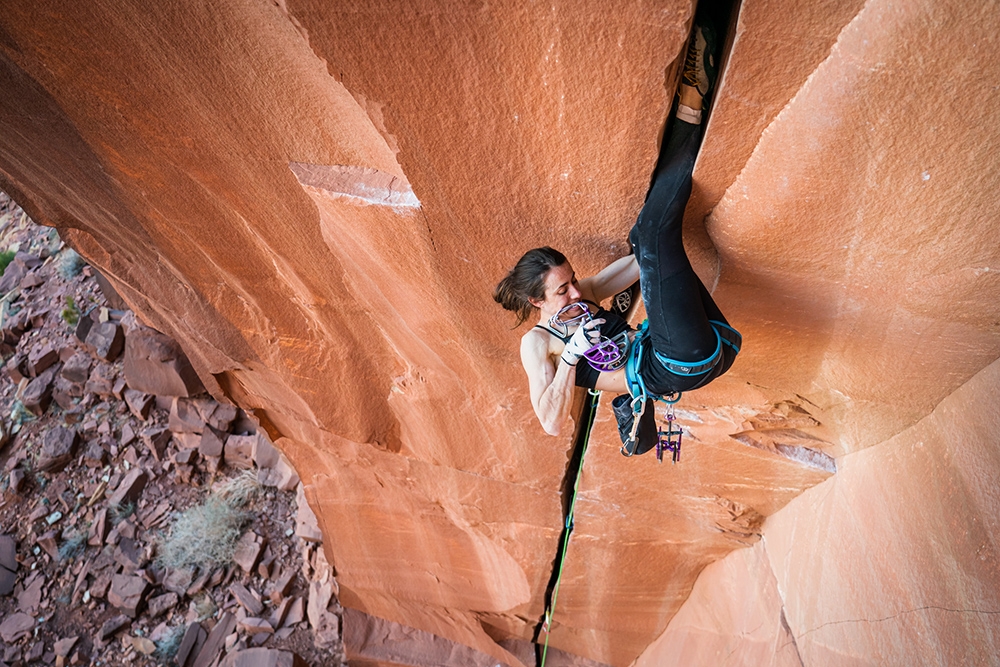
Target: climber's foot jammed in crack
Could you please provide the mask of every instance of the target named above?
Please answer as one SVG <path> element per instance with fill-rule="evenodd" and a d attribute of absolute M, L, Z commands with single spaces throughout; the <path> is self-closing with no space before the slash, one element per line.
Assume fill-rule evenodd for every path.
<path fill-rule="evenodd" d="M 633 254 L 614 261 L 594 276 L 578 279 L 567 257 L 548 246 L 527 251 L 495 289 L 494 299 L 506 309 L 517 313 L 519 325 L 538 312 L 538 323 L 521 337 L 521 361 L 528 377 L 531 403 L 546 433 L 559 435 L 569 417 L 575 385 L 620 394 L 613 403 L 626 456 L 651 450 L 659 440 L 652 409 L 655 398 L 675 399 L 679 393 L 704 386 L 729 370 L 739 350 L 742 338 L 730 325 L 691 266 L 682 244 L 682 221 L 692 185 L 692 171 L 701 140 L 702 125 L 717 72 L 721 31 L 699 10 L 688 48 L 680 88 L 647 198 L 629 236 Z M 648 319 L 634 332 L 619 313 L 603 308 L 600 304 L 630 287 L 638 279 Z"/>

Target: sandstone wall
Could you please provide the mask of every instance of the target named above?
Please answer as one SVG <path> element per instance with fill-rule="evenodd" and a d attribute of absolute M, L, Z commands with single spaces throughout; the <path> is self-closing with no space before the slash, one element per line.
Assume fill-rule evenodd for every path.
<path fill-rule="evenodd" d="M 1000 364 L 997 360 L 941 402 L 930 415 L 886 442 L 842 458 L 837 475 L 803 494 L 766 521 L 763 539 L 750 549 L 737 551 L 704 569 L 690 597 L 661 636 L 637 660 L 636 665 L 701 664 L 726 665 L 994 665 L 1000 646 L 1000 557 L 996 537 L 1000 524 L 1000 496 L 996 479 L 1000 456 L 997 446 L 1000 412 L 995 399 L 1000 387 Z"/>
<path fill-rule="evenodd" d="M 4 6 L 0 24 L 0 184 L 38 221 L 57 226 L 150 324 L 180 339 L 210 391 L 253 410 L 298 468 L 324 529 L 345 605 L 449 639 L 519 665 L 496 641 L 529 638 L 539 618 L 562 520 L 559 489 L 572 443 L 543 435 L 531 412 L 517 358 L 518 331 L 488 297 L 493 285 L 525 248 L 548 243 L 566 251 L 581 275 L 620 255 L 648 182 L 692 11 L 690 1 L 644 0 L 621 7 L 595 2 L 467 4 L 224 0 L 206 5 L 109 0 L 95 5 L 49 2 Z M 622 458 L 606 404 L 596 425 L 552 638 L 553 646 L 602 662 L 627 665 L 666 627 L 706 565 L 758 539 L 762 520 L 832 473 L 832 458 L 880 443 L 913 424 L 999 354 L 995 166 L 990 157 L 996 114 L 994 18 L 988 5 L 835 1 L 804 9 L 780 0 L 745 0 L 698 171 L 688 239 L 699 269 L 748 343 L 732 373 L 680 405 L 690 438 L 680 467 Z"/>

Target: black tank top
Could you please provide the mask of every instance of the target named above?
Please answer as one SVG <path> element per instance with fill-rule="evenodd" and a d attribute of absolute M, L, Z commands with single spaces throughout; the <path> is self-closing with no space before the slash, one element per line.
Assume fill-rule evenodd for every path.
<path fill-rule="evenodd" d="M 627 322 L 617 313 L 599 307 L 598 311 L 594 315 L 594 319 L 604 319 L 605 323 L 600 328 L 602 337 L 612 338 L 624 331 L 632 330 Z M 581 358 L 576 367 L 575 385 L 591 389 L 595 388 L 600 372 L 592 367 L 586 360 Z M 561 340 L 566 343 L 573 335 L 562 336 L 545 325 L 534 325 L 538 328 Z"/>

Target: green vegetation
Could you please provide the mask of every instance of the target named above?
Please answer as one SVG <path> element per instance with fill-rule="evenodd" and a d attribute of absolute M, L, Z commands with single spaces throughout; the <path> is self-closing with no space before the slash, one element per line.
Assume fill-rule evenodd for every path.
<path fill-rule="evenodd" d="M 0 253 L 0 276 L 4 272 L 7 267 L 14 258 L 17 253 L 13 250 L 7 250 Z"/>
<path fill-rule="evenodd" d="M 61 312 L 61 316 L 64 321 L 71 326 L 75 326 L 79 322 L 80 312 L 72 295 L 66 295 L 65 300 L 66 305 Z"/>

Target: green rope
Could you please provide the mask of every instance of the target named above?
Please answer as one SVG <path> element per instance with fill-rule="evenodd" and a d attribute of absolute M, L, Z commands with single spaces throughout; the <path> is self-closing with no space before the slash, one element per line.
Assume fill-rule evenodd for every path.
<path fill-rule="evenodd" d="M 544 667 L 549 643 L 551 624 L 554 613 L 562 576 L 564 568 L 569 541 L 574 525 L 575 505 L 579 489 L 586 452 L 589 442 L 590 433 L 593 426 L 601 392 L 592 390 L 587 390 L 591 397 L 589 413 L 585 418 L 585 422 L 582 426 L 582 446 L 578 468 L 570 504 L 565 523 L 564 538 L 558 556 L 558 573 L 553 590 L 551 601 L 545 612 L 543 628 L 546 635 L 542 654 L 542 658 L 540 667 Z"/>

